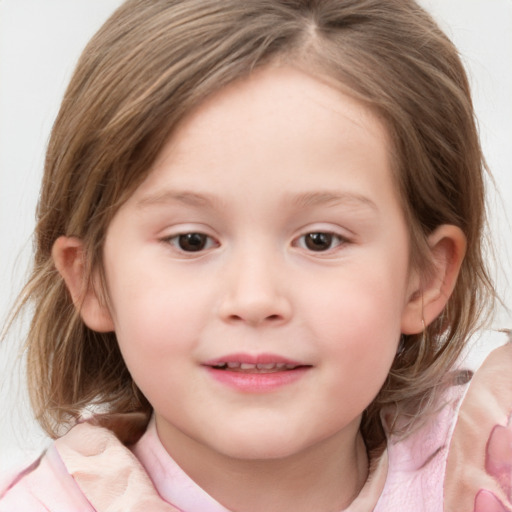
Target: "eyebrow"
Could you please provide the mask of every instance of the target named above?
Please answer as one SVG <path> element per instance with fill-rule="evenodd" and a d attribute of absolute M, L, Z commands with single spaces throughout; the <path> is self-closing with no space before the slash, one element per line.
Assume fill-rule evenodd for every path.
<path fill-rule="evenodd" d="M 143 208 L 150 206 L 155 206 L 168 204 L 174 202 L 176 202 L 198 207 L 207 207 L 212 208 L 220 204 L 220 200 L 215 197 L 208 194 L 200 194 L 189 191 L 176 191 L 164 190 L 164 191 L 149 195 L 140 199 L 137 204 L 138 207 Z"/>
<path fill-rule="evenodd" d="M 378 213 L 378 208 L 375 202 L 364 195 L 350 192 L 336 193 L 328 191 L 318 191 L 316 192 L 308 192 L 296 195 L 292 193 L 285 201 L 300 209 L 305 209 L 320 206 L 333 206 L 346 205 L 358 207 L 366 207 Z M 218 208 L 222 206 L 222 201 L 214 195 L 193 192 L 191 191 L 179 191 L 165 190 L 160 192 L 146 196 L 140 199 L 136 205 L 140 208 L 144 208 L 154 206 L 164 205 L 175 202 L 197 207 Z"/>
<path fill-rule="evenodd" d="M 378 213 L 379 210 L 375 202 L 366 196 L 356 193 L 348 192 L 336 193 L 328 191 L 323 191 L 319 192 L 310 192 L 294 196 L 292 200 L 293 204 L 300 208 L 309 208 L 317 206 L 331 206 L 348 205 L 368 207 L 370 209 Z"/>

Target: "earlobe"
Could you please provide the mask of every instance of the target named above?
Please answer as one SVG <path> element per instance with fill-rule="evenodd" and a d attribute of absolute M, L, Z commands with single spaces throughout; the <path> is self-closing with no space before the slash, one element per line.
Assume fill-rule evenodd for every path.
<path fill-rule="evenodd" d="M 110 332 L 114 330 L 112 318 L 107 306 L 103 304 L 95 288 L 86 278 L 85 271 L 86 267 L 84 259 L 85 258 L 83 244 L 81 240 L 75 237 L 60 236 L 55 242 L 52 248 L 52 257 L 56 268 L 62 277 L 71 296 L 73 303 L 80 314 L 85 324 L 91 329 L 98 332 Z"/>
<path fill-rule="evenodd" d="M 466 251 L 466 238 L 461 229 L 453 225 L 441 225 L 431 233 L 428 239 L 432 263 L 432 270 L 429 274 L 418 280 L 419 286 L 409 299 L 402 316 L 402 334 L 415 334 L 420 332 L 440 315 L 447 303 L 455 287 L 457 279 Z"/>

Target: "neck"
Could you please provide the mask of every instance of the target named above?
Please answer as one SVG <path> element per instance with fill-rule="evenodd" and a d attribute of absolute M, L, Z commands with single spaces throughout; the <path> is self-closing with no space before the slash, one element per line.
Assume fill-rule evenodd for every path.
<path fill-rule="evenodd" d="M 195 443 L 189 439 L 164 444 L 167 450 L 181 467 L 195 482 L 220 503 L 230 510 L 238 512 L 255 512 L 263 510 L 267 512 L 282 512 L 292 510 L 296 512 L 337 512 L 346 508 L 358 494 L 365 482 L 368 474 L 368 460 L 365 445 L 357 429 L 351 437 L 343 438 L 338 434 L 291 456 L 277 459 L 254 460 L 240 459 L 222 456 L 203 447 L 190 446 L 190 442 Z"/>

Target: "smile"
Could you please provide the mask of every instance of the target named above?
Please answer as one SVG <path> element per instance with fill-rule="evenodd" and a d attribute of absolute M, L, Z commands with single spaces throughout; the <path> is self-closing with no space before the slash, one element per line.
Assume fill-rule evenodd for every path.
<path fill-rule="evenodd" d="M 221 362 L 212 366 L 214 369 L 248 373 L 272 373 L 290 370 L 293 370 L 304 365 L 298 365 L 291 363 L 258 363 L 256 364 L 252 363 L 230 362 Z"/>
<path fill-rule="evenodd" d="M 256 356 L 245 354 L 233 354 L 203 363 L 209 374 L 218 382 L 236 391 L 246 393 L 266 393 L 274 391 L 292 384 L 304 377 L 313 366 L 288 359 L 276 355 L 262 354 Z"/>

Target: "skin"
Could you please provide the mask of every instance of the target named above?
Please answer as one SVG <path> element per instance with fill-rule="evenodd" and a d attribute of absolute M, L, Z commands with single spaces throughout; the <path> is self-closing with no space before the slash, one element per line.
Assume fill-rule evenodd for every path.
<path fill-rule="evenodd" d="M 380 120 L 362 105 L 323 82 L 295 69 L 270 67 L 220 91 L 192 112 L 163 150 L 148 177 L 119 210 L 108 228 L 104 251 L 110 310 L 101 304 L 94 290 L 81 290 L 83 265 L 80 240 L 62 237 L 54 245 L 54 258 L 88 326 L 99 331 L 115 330 L 125 362 L 137 384 L 154 408 L 158 433 L 163 445 L 181 467 L 205 490 L 232 511 L 337 511 L 349 505 L 367 479 L 367 453 L 359 431 L 361 416 L 383 384 L 393 361 L 401 333 L 418 332 L 442 310 L 452 289 L 464 252 L 464 236 L 453 226 L 441 226 L 429 239 L 436 270 L 426 282 L 409 264 L 409 234 L 392 176 L 387 132 Z M 241 391 L 215 379 L 207 363 L 241 353 L 251 356 L 283 357 L 306 366 L 299 378 L 269 391 Z M 191 251 L 184 234 L 200 233 L 200 250 Z"/>

